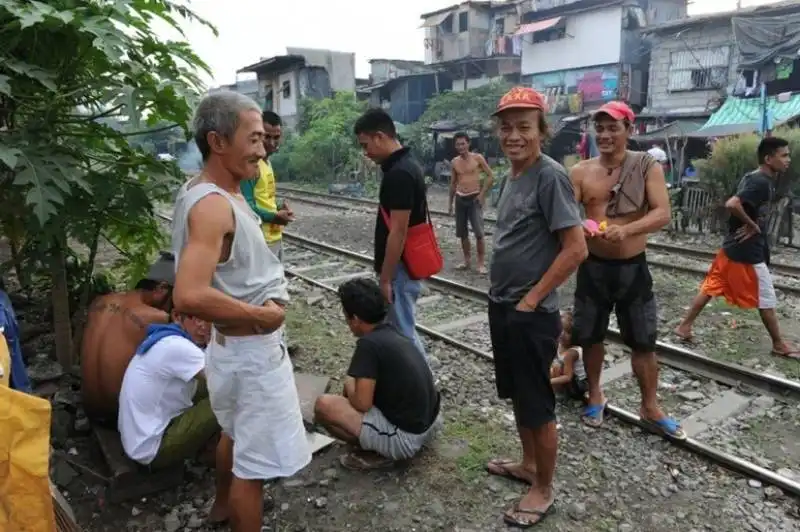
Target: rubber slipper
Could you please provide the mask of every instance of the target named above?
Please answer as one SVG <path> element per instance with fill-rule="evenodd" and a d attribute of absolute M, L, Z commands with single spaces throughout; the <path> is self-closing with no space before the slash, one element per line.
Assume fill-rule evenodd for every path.
<path fill-rule="evenodd" d="M 684 335 L 673 330 L 673 334 L 681 341 L 687 343 L 694 343 L 694 339 L 693 335 Z"/>
<path fill-rule="evenodd" d="M 670 417 L 665 417 L 659 420 L 652 420 L 644 418 L 641 418 L 642 422 L 661 434 L 665 435 L 677 440 L 686 440 L 687 436 L 677 421 Z"/>
<path fill-rule="evenodd" d="M 800 360 L 800 351 L 796 350 L 785 352 L 781 352 L 772 350 L 770 355 L 786 358 L 793 360 Z"/>
<path fill-rule="evenodd" d="M 555 504 L 555 500 L 546 510 L 530 509 L 523 509 L 517 504 L 508 512 L 504 513 L 503 518 L 505 524 L 511 527 L 523 529 L 531 528 L 541 523 L 553 511 Z M 533 519 L 523 518 L 521 519 L 514 516 L 514 514 L 526 514 L 534 517 Z"/>
<path fill-rule="evenodd" d="M 394 461 L 388 458 L 381 458 L 374 460 L 369 460 L 354 451 L 343 455 L 340 458 L 341 465 L 346 469 L 353 471 L 370 471 L 391 469 L 396 465 Z"/>
<path fill-rule="evenodd" d="M 470 268 L 470 266 L 465 264 L 460 264 L 454 268 L 458 271 L 463 271 L 471 269 Z"/>
<path fill-rule="evenodd" d="M 507 466 L 514 464 L 515 461 L 508 459 L 494 459 L 488 463 L 485 469 L 488 474 L 502 478 L 508 479 L 514 481 L 523 483 L 527 485 L 531 485 L 531 482 L 526 478 L 515 475 Z"/>
<path fill-rule="evenodd" d="M 581 418 L 584 424 L 595 429 L 601 427 L 604 421 L 604 418 L 607 401 L 600 404 L 593 405 L 589 404 L 585 406 L 582 412 Z"/>

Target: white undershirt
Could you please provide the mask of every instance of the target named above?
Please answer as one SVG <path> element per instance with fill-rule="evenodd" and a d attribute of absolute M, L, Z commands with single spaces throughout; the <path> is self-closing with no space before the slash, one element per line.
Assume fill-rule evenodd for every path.
<path fill-rule="evenodd" d="M 119 401 L 118 428 L 124 450 L 130 458 L 145 465 L 151 463 L 157 454 L 164 433 L 170 421 L 192 406 L 197 384 L 194 378 L 205 366 L 205 353 L 189 340 L 180 336 L 169 336 L 157 342 L 143 355 L 136 354 L 128 365 L 123 380 Z"/>

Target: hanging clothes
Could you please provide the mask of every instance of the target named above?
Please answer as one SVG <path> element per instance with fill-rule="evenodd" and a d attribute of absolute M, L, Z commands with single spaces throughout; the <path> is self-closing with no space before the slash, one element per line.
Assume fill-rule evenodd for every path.
<path fill-rule="evenodd" d="M 516 36 L 512 37 L 512 55 L 521 55 L 522 47 L 522 38 L 521 34 Z"/>
<path fill-rule="evenodd" d="M 497 40 L 497 51 L 499 55 L 505 55 L 506 53 L 506 42 L 505 37 L 499 37 Z"/>

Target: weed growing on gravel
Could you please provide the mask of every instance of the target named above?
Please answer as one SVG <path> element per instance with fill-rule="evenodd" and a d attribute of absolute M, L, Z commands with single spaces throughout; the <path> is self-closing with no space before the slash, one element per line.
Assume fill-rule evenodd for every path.
<path fill-rule="evenodd" d="M 499 457 L 516 457 L 519 453 L 516 435 L 509 433 L 508 429 L 495 422 L 480 420 L 467 414 L 459 412 L 452 417 L 446 417 L 446 422 L 444 430 L 440 438 L 440 445 L 454 451 L 455 464 L 461 477 L 468 482 L 474 481 L 478 478 L 485 476 L 486 465 L 489 460 Z"/>

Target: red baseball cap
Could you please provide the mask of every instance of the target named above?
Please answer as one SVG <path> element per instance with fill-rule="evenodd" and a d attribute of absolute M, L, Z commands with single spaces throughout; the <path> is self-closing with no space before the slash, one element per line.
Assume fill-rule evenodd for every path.
<path fill-rule="evenodd" d="M 492 114 L 495 116 L 504 111 L 510 109 L 535 109 L 543 112 L 547 112 L 547 108 L 543 96 L 538 92 L 532 88 L 524 87 L 513 87 L 499 100 L 496 111 Z"/>
<path fill-rule="evenodd" d="M 635 119 L 635 114 L 631 108 L 626 103 L 619 101 L 611 101 L 600 107 L 600 108 L 593 112 L 593 116 L 600 114 L 606 114 L 615 120 L 627 120 L 632 123 Z"/>

